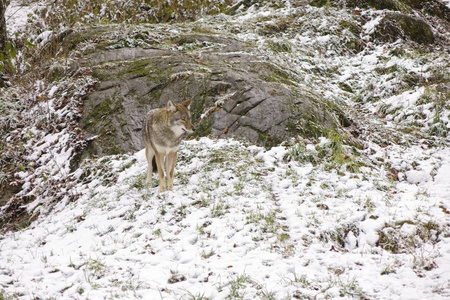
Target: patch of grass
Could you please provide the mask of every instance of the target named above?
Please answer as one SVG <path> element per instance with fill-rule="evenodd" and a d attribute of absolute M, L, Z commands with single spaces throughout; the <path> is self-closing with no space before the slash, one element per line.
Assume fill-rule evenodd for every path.
<path fill-rule="evenodd" d="M 276 212 L 272 211 L 265 213 L 261 211 L 257 212 L 251 212 L 247 217 L 247 224 L 252 223 L 260 224 L 261 228 L 262 233 L 276 233 L 278 228 L 277 227 L 275 220 Z"/>
<path fill-rule="evenodd" d="M 306 275 L 303 275 L 299 276 L 294 270 L 292 273 L 292 278 L 288 277 L 287 276 L 287 281 L 291 283 L 292 284 L 298 284 L 303 288 L 308 288 L 311 284 L 312 283 L 308 280 Z"/>
<path fill-rule="evenodd" d="M 168 283 L 171 284 L 177 283 L 179 282 L 186 281 L 187 279 L 185 275 L 180 274 L 176 271 L 171 270 L 170 272 L 171 274 L 170 278 L 168 279 Z"/>
<path fill-rule="evenodd" d="M 239 182 L 234 185 L 234 189 L 237 194 L 242 194 L 242 192 L 244 189 L 244 184 L 243 182 Z"/>
<path fill-rule="evenodd" d="M 191 204 L 193 206 L 204 207 L 208 207 L 210 204 L 210 200 L 204 196 L 202 194 L 199 199 Z"/>
<path fill-rule="evenodd" d="M 227 285 L 229 285 L 229 293 L 226 298 L 227 299 L 244 299 L 244 294 L 245 293 L 240 290 L 246 287 L 246 285 L 256 285 L 255 281 L 252 280 L 250 276 L 246 274 L 243 274 L 238 276 L 234 279 L 230 281 Z"/>
<path fill-rule="evenodd" d="M 188 295 L 187 296 L 189 300 L 210 300 L 211 298 L 205 296 L 203 292 L 203 294 L 198 293 L 196 294 L 195 295 L 188 291 Z"/>
<path fill-rule="evenodd" d="M 267 289 L 261 289 L 263 290 L 259 290 L 256 294 L 259 298 L 259 299 L 266 300 L 277 300 L 275 292 L 269 291 L 265 290 Z"/>
<path fill-rule="evenodd" d="M 346 243 L 345 241 L 349 233 L 352 232 L 355 237 L 359 236 L 359 234 L 360 230 L 356 224 L 344 224 L 346 225 L 341 225 L 336 228 L 332 230 L 330 230 L 320 233 L 319 238 L 322 242 L 332 242 L 336 244 L 339 248 L 344 248 Z"/>
<path fill-rule="evenodd" d="M 361 287 L 359 285 L 355 277 L 351 278 L 349 278 L 345 281 L 343 281 L 341 277 L 336 275 L 334 276 L 329 278 L 328 282 L 328 286 L 322 291 L 325 292 L 329 289 L 334 287 L 338 287 L 339 291 L 339 296 L 342 297 L 350 296 L 351 298 L 356 297 L 360 299 L 368 299 L 368 297 Z"/>
<path fill-rule="evenodd" d="M 385 224 L 384 228 L 379 231 L 379 238 L 376 245 L 394 254 L 401 253 L 413 253 L 425 245 L 434 245 L 439 242 L 441 234 L 446 230 L 436 222 L 432 221 L 423 222 L 419 220 L 404 220 L 395 222 L 392 224 Z M 402 231 L 402 228 L 405 224 L 410 225 L 410 229 L 406 231 Z"/>
<path fill-rule="evenodd" d="M 84 264 L 84 271 L 83 269 L 85 279 L 94 289 L 99 288 L 99 284 L 95 282 L 95 281 L 100 279 L 105 276 L 107 272 L 107 268 L 105 264 L 99 259 L 93 259 L 89 258 Z"/>
<path fill-rule="evenodd" d="M 146 174 L 144 173 L 142 174 L 141 174 L 132 178 L 132 181 L 130 185 L 130 188 L 134 188 L 140 190 L 141 190 L 147 187 L 146 182 Z"/>
<path fill-rule="evenodd" d="M 292 51 L 292 46 L 289 41 L 281 40 L 274 40 L 270 41 L 267 41 L 268 48 L 272 51 L 278 53 L 282 52 L 287 53 L 291 53 Z"/>
<path fill-rule="evenodd" d="M 162 232 L 160 228 L 159 228 L 155 230 L 154 230 L 152 234 L 157 238 L 162 238 Z"/>
<path fill-rule="evenodd" d="M 184 219 L 185 217 L 189 212 L 187 205 L 183 204 L 182 204 L 178 207 L 177 207 L 174 213 L 176 217 L 177 220 L 180 221 Z"/>
<path fill-rule="evenodd" d="M 285 241 L 289 240 L 290 237 L 289 234 L 282 232 L 284 233 L 281 233 L 277 235 L 277 239 L 281 242 L 285 242 Z"/>
<path fill-rule="evenodd" d="M 395 254 L 400 252 L 400 250 L 405 246 L 399 243 L 400 239 L 400 235 L 398 231 L 391 227 L 385 227 L 384 229 L 379 232 L 379 238 L 377 242 L 377 246 L 379 246 L 385 250 L 386 250 Z"/>
<path fill-rule="evenodd" d="M 383 267 L 381 273 L 379 274 L 384 275 L 395 274 L 397 269 L 400 267 L 399 262 L 396 261 L 396 262 L 388 264 L 387 264 Z"/>
<path fill-rule="evenodd" d="M 313 0 L 309 3 L 311 6 L 318 7 L 324 7 L 329 8 L 333 7 L 333 1 L 329 0 Z"/>
<path fill-rule="evenodd" d="M 441 114 L 443 110 L 441 106 L 435 105 L 435 112 L 431 127 L 430 127 L 429 131 L 428 131 L 430 135 L 440 137 L 447 137 L 448 133 L 449 133 L 448 129 L 445 123 L 441 118 Z"/>
<path fill-rule="evenodd" d="M 304 163 L 311 163 L 315 166 L 323 162 L 326 169 L 339 168 L 354 173 L 359 173 L 361 165 L 365 165 L 358 158 L 358 153 L 355 147 L 347 145 L 345 134 L 336 130 L 332 130 L 327 133 L 327 139 L 319 144 L 315 145 L 307 145 L 304 140 L 299 141 L 291 146 L 289 154 L 284 158 L 288 160 L 292 159 Z"/>
<path fill-rule="evenodd" d="M 201 256 L 203 257 L 201 258 L 207 259 L 215 255 L 216 254 L 214 250 L 212 248 L 208 251 L 202 250 Z"/>
<path fill-rule="evenodd" d="M 211 207 L 211 217 L 216 218 L 217 218 L 224 215 L 229 207 L 230 206 L 226 204 L 219 200 Z"/>
<path fill-rule="evenodd" d="M 301 140 L 290 147 L 290 152 L 286 155 L 285 159 L 289 160 L 293 160 L 304 163 L 312 163 L 313 165 L 317 165 L 319 161 L 319 159 L 315 154 L 313 151 L 307 150 L 307 146 L 305 141 Z"/>
<path fill-rule="evenodd" d="M 126 161 L 122 164 L 121 165 L 118 171 L 118 172 L 122 172 L 128 169 L 134 165 L 135 165 L 137 161 L 134 157 L 133 159 L 131 159 L 127 161 Z"/>
<path fill-rule="evenodd" d="M 419 277 L 423 277 L 424 275 L 422 273 L 423 270 L 428 271 L 437 268 L 437 263 L 436 265 L 435 259 L 440 256 L 439 252 L 433 247 L 427 247 L 421 246 L 415 251 L 411 253 L 413 260 L 414 269 L 416 273 Z"/>

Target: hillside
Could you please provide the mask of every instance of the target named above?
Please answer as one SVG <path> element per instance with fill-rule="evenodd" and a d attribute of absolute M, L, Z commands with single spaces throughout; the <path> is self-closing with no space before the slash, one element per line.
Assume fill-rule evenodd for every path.
<path fill-rule="evenodd" d="M 8 29 L 15 48 L 6 65 L 11 85 L 1 87 L 0 222 L 0 298 L 21 299 L 450 299 L 450 76 L 450 3 L 446 1 L 323 1 L 201 1 L 194 6 L 190 1 L 100 1 L 92 2 L 52 1 L 11 2 L 7 12 Z M 194 137 L 182 142 L 175 174 L 175 190 L 158 194 L 155 180 L 149 188 L 144 184 L 146 164 L 139 137 L 141 116 L 149 108 L 159 106 L 170 98 L 193 97 L 193 117 L 199 130 Z"/>

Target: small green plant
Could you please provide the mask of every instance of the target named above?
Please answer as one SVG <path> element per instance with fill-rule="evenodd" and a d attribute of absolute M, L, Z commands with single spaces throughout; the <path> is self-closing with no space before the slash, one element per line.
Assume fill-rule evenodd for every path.
<path fill-rule="evenodd" d="M 121 282 L 121 289 L 123 292 L 128 291 L 135 291 L 139 289 L 143 283 L 138 280 L 131 278 L 124 282 Z"/>
<path fill-rule="evenodd" d="M 340 276 L 336 276 L 334 277 L 330 277 L 328 281 L 328 285 L 325 289 L 325 291 L 333 287 L 338 287 L 339 289 L 339 296 L 342 297 L 348 296 L 353 297 L 357 297 L 360 299 L 367 299 L 367 295 L 366 294 L 359 285 L 355 277 L 351 278 L 350 277 L 347 281 L 343 281 Z"/>
<path fill-rule="evenodd" d="M 260 290 L 255 294 L 260 297 L 259 298 L 259 299 L 266 300 L 277 300 L 275 292 L 269 291 L 268 291 L 265 289 L 262 290 Z"/>
<path fill-rule="evenodd" d="M 418 220 L 402 220 L 389 224 L 385 224 L 385 227 L 379 231 L 379 239 L 376 245 L 392 253 L 413 253 L 425 245 L 434 245 L 439 242 L 441 234 L 444 232 L 444 228 L 434 221 L 429 221 L 425 222 Z M 401 230 L 403 226 L 410 226 L 412 229 L 406 232 Z"/>
<path fill-rule="evenodd" d="M 270 211 L 266 213 L 265 213 L 261 211 L 259 212 L 251 212 L 247 217 L 247 223 L 256 223 L 261 225 L 261 231 L 264 233 L 276 233 L 278 228 L 277 227 L 275 220 L 276 212 L 274 211 Z"/>
<path fill-rule="evenodd" d="M 93 289 L 96 289 L 100 287 L 100 285 L 94 281 L 100 279 L 106 275 L 107 271 L 106 265 L 98 259 L 88 259 L 84 264 L 84 268 L 83 273 L 86 281 L 90 284 Z"/>
<path fill-rule="evenodd" d="M 255 283 L 248 274 L 243 274 L 238 276 L 233 280 L 231 280 L 228 284 L 230 288 L 229 294 L 227 295 L 226 299 L 243 299 L 244 297 L 244 293 L 240 290 L 244 288 L 245 288 L 247 284 L 249 284 L 254 285 Z"/>
<path fill-rule="evenodd" d="M 377 246 L 379 246 L 384 249 L 393 253 L 399 253 L 402 248 L 400 242 L 399 244 L 400 236 L 398 232 L 398 231 L 393 228 L 389 227 L 385 228 L 379 232 L 379 237 L 377 242 Z"/>
<path fill-rule="evenodd" d="M 226 210 L 227 208 L 228 210 L 228 205 L 227 205 L 223 203 L 220 200 L 214 204 L 211 208 L 211 217 L 216 218 L 217 218 L 225 214 Z"/>
<path fill-rule="evenodd" d="M 268 41 L 267 43 L 270 50 L 277 53 L 291 53 L 292 51 L 292 45 L 289 41 L 281 40 L 276 40 L 272 41 Z"/>
<path fill-rule="evenodd" d="M 12 62 L 16 56 L 17 54 L 17 50 L 13 43 L 9 42 L 6 45 L 5 49 L 5 53 L 0 53 L 0 71 L 2 71 L 5 69 L 9 71 L 14 71 L 14 66 Z"/>
<path fill-rule="evenodd" d="M 181 204 L 175 211 L 175 215 L 177 216 L 177 220 L 182 220 L 189 212 L 187 206 L 185 204 Z"/>
<path fill-rule="evenodd" d="M 167 211 L 166 209 L 166 205 L 163 203 L 161 203 L 158 208 L 159 212 L 162 216 L 166 215 Z"/>
<path fill-rule="evenodd" d="M 133 178 L 131 184 L 130 183 L 130 188 L 135 188 L 139 190 L 141 190 L 145 188 L 146 186 L 145 180 L 146 178 L 146 174 L 141 174 Z"/>
<path fill-rule="evenodd" d="M 368 213 L 372 213 L 375 208 L 375 205 L 369 197 L 367 197 L 364 202 L 364 209 L 366 209 Z"/>
<path fill-rule="evenodd" d="M 382 270 L 380 274 L 383 275 L 395 274 L 396 273 L 396 269 L 397 269 L 395 265 L 391 264 L 389 264 L 385 265 L 382 269 Z"/>
<path fill-rule="evenodd" d="M 294 270 L 292 273 L 292 278 L 288 277 L 287 280 L 292 284 L 301 284 L 299 285 L 303 288 L 308 288 L 311 284 L 311 282 L 307 279 L 306 275 L 303 275 L 299 276 Z"/>
<path fill-rule="evenodd" d="M 315 165 L 319 162 L 319 158 L 315 155 L 314 151 L 308 150 L 305 141 L 301 140 L 290 147 L 290 151 L 288 155 L 284 158 L 289 160 L 291 159 L 299 162 L 306 163 L 311 163 Z"/>
<path fill-rule="evenodd" d="M 280 242 L 284 242 L 288 240 L 290 238 L 289 234 L 285 233 L 280 233 L 282 234 L 278 234 L 277 238 Z"/>
<path fill-rule="evenodd" d="M 243 189 L 244 191 L 244 186 L 243 182 L 239 181 L 241 182 L 239 182 L 234 185 L 234 189 L 237 194 L 242 194 Z"/>
<path fill-rule="evenodd" d="M 215 255 L 215 252 L 212 248 L 208 251 L 203 250 L 201 254 L 201 256 L 205 259 L 207 259 Z"/>
<path fill-rule="evenodd" d="M 448 134 L 448 129 L 446 125 L 442 119 L 441 118 L 441 113 L 442 109 L 438 107 L 435 108 L 435 113 L 432 124 L 429 130 L 429 134 L 435 136 L 442 137 L 446 137 Z"/>
<path fill-rule="evenodd" d="M 201 195 L 199 199 L 193 203 L 191 204 L 194 206 L 204 207 L 208 207 L 210 203 L 210 201 L 203 195 Z"/>
<path fill-rule="evenodd" d="M 319 235 L 319 239 L 324 242 L 331 242 L 335 243 L 335 245 L 342 248 L 346 246 L 346 241 L 345 241 L 347 237 L 350 232 L 356 237 L 359 236 L 360 230 L 356 224 L 350 224 L 344 224 L 339 226 L 334 229 L 323 232 Z"/>
<path fill-rule="evenodd" d="M 161 229 L 157 228 L 159 229 L 155 229 L 157 230 L 153 231 L 153 235 L 157 238 L 162 238 L 162 234 Z"/>
<path fill-rule="evenodd" d="M 339 167 L 344 167 L 345 170 L 354 173 L 359 173 L 359 169 L 361 164 L 357 159 L 357 151 L 354 147 L 345 144 L 346 139 L 343 132 L 342 133 L 337 130 L 332 130 L 327 132 L 326 139 L 316 146 L 307 145 L 305 141 L 300 141 L 291 146 L 289 154 L 284 159 L 291 159 L 305 163 L 312 163 L 314 166 L 320 163 L 326 163 L 325 166 L 328 169 Z"/>
<path fill-rule="evenodd" d="M 344 149 L 343 144 L 343 137 L 338 131 L 334 130 L 328 134 L 328 138 L 330 141 L 330 147 L 332 151 L 332 154 L 330 160 L 338 165 L 342 165 L 347 162 L 349 162 L 350 158 L 349 156 Z"/>

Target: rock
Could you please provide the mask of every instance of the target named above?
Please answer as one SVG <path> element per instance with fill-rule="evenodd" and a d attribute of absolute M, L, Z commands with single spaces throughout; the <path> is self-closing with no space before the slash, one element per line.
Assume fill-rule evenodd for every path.
<path fill-rule="evenodd" d="M 434 35 L 429 25 L 423 20 L 400 13 L 388 13 L 380 22 L 374 34 L 376 39 L 382 42 L 394 42 L 399 39 L 410 40 L 422 44 L 432 44 L 434 41 Z"/>
<path fill-rule="evenodd" d="M 379 10 L 387 10 L 405 13 L 412 13 L 413 10 L 420 11 L 425 14 L 437 17 L 450 23 L 450 8 L 440 1 L 438 0 L 343 0 L 311 0 L 310 5 L 318 7 L 335 6 L 344 6 L 348 8 L 357 8 L 362 9 L 371 8 Z"/>
<path fill-rule="evenodd" d="M 413 8 L 421 11 L 432 16 L 435 16 L 448 22 L 450 22 L 450 8 L 441 1 L 435 0 L 404 0 L 404 2 Z"/>
<path fill-rule="evenodd" d="M 98 49 L 83 57 L 78 64 L 82 66 L 89 65 L 100 82 L 96 90 L 85 100 L 84 113 L 81 123 L 84 129 L 95 138 L 91 140 L 83 156 L 115 154 L 142 149 L 141 126 L 146 113 L 151 109 L 165 106 L 169 99 L 179 102 L 189 98 L 193 99 L 191 110 L 197 136 L 211 135 L 221 137 L 230 137 L 241 138 L 267 146 L 272 146 L 292 137 L 300 136 L 317 137 L 331 130 L 351 123 L 337 106 L 327 101 L 310 88 L 305 86 L 288 70 L 282 69 L 275 64 L 254 55 L 251 43 L 240 41 L 235 38 L 208 34 L 186 35 L 171 39 L 172 48 L 157 48 L 124 47 L 117 49 Z M 218 102 L 220 106 L 212 110 Z M 82 33 L 84 37 L 92 34 Z M 209 115 L 205 111 L 214 111 Z"/>
<path fill-rule="evenodd" d="M 0 88 L 6 87 L 10 87 L 11 85 L 10 80 L 9 82 L 9 77 L 1 72 L 0 73 Z"/>
<path fill-rule="evenodd" d="M 348 7 L 354 7 L 365 8 L 369 7 L 374 8 L 380 10 L 384 10 L 384 9 L 388 10 L 401 11 L 406 11 L 409 9 L 405 3 L 402 3 L 405 1 L 397 0 L 346 0 L 346 3 Z"/>

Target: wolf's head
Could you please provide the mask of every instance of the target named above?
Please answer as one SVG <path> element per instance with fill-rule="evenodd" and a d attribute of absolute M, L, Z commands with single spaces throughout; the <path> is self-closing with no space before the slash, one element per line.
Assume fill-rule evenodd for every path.
<path fill-rule="evenodd" d="M 180 135 L 186 133 L 192 133 L 195 129 L 191 121 L 191 116 L 189 111 L 191 102 L 193 100 L 187 100 L 181 103 L 174 104 L 172 100 L 169 100 L 167 104 L 167 109 L 170 114 L 170 118 L 169 120 L 172 131 Z"/>

